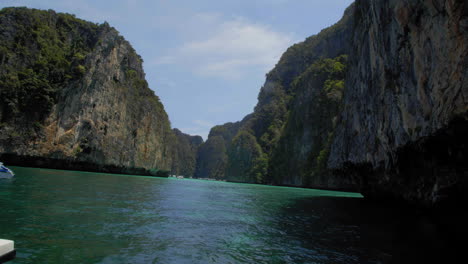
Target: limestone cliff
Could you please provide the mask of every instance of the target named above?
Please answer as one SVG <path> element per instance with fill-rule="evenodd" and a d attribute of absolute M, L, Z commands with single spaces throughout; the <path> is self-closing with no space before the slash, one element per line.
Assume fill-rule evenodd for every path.
<path fill-rule="evenodd" d="M 449 198 L 462 197 L 461 193 L 468 187 L 466 180 L 468 169 L 467 161 L 468 63 L 468 3 L 463 0 L 403 1 L 399 0 L 381 1 L 357 0 L 356 5 L 352 53 L 346 87 L 343 112 L 335 136 L 328 164 L 331 168 L 340 169 L 347 174 L 354 173 L 365 195 L 375 197 L 392 197 L 430 205 Z"/>
<path fill-rule="evenodd" d="M 240 122 L 235 123 L 227 123 L 223 125 L 213 127 L 210 132 L 207 141 L 199 147 L 197 158 L 195 176 L 197 178 L 225 179 L 225 172 L 228 160 L 227 155 L 227 150 L 230 146 L 231 142 L 233 138 L 239 130 Z"/>
<path fill-rule="evenodd" d="M 8 153 L 12 155 L 38 157 L 95 164 L 99 166 L 110 165 L 131 168 L 137 168 L 171 170 L 173 155 L 170 143 L 174 138 L 167 115 L 160 100 L 148 86 L 142 66 L 142 60 L 128 42 L 113 28 L 106 23 L 99 25 L 80 20 L 71 15 L 24 8 L 7 8 L 0 11 L 0 36 L 2 40 L 0 51 L 0 121 L 0 153 Z"/>
<path fill-rule="evenodd" d="M 227 180 L 327 188 L 358 188 L 366 197 L 399 199 L 430 206 L 445 201 L 467 200 L 463 194 L 468 188 L 467 176 L 468 88 L 468 58 L 467 54 L 468 36 L 468 4 L 462 0 L 391 0 L 387 1 L 358 0 L 348 9 L 340 22 L 303 42 L 290 47 L 269 75 L 259 94 L 259 101 L 254 112 L 242 121 L 236 134 L 225 147 L 218 150 L 225 159 L 224 174 L 219 174 Z M 349 55 L 342 64 L 339 55 Z"/>
<path fill-rule="evenodd" d="M 326 58 L 334 58 L 349 52 L 353 23 L 353 6 L 346 10 L 343 18 L 339 22 L 302 42 L 294 45 L 285 52 L 275 67 L 267 75 L 266 81 L 260 91 L 254 112 L 239 122 L 238 128 L 232 136 L 221 139 L 217 134 L 210 135 L 206 143 L 213 142 L 224 142 L 217 148 L 210 148 L 211 155 L 205 155 L 199 156 L 199 163 L 208 163 L 205 157 L 216 157 L 220 159 L 219 163 L 224 165 L 217 169 L 216 177 L 232 181 L 301 186 L 311 186 L 312 182 L 309 163 L 311 156 L 317 156 L 321 150 L 322 138 L 328 138 L 329 131 L 316 124 L 311 124 L 315 117 L 311 115 L 317 107 L 314 96 L 321 93 L 324 88 L 324 83 L 328 78 L 326 71 L 320 72 L 321 76 L 314 76 L 319 72 L 313 67 L 315 63 Z M 200 171 L 199 177 L 203 177 L 208 172 Z M 327 124 L 332 123 L 333 113 L 328 119 Z M 320 181 L 314 181 L 317 187 Z M 312 139 L 312 134 L 318 136 Z"/>
<path fill-rule="evenodd" d="M 346 177 L 338 177 L 327 170 L 327 161 L 330 150 L 330 146 L 334 136 L 337 118 L 342 109 L 342 100 L 345 87 L 345 75 L 347 71 L 347 55 L 342 55 L 335 58 L 320 59 L 315 62 L 302 74 L 294 81 L 295 91 L 295 96 L 292 100 L 288 117 L 277 145 L 273 152 L 270 162 L 269 175 L 273 183 L 277 184 L 320 188 L 343 189 L 353 189 L 353 180 Z"/>
<path fill-rule="evenodd" d="M 180 175 L 188 177 L 192 177 L 195 173 L 197 157 L 198 153 L 199 146 L 204 142 L 201 136 L 193 136 L 183 133 L 177 129 L 173 129 L 175 137 L 174 145 L 172 153 L 173 153 L 171 173 L 175 175 Z"/>

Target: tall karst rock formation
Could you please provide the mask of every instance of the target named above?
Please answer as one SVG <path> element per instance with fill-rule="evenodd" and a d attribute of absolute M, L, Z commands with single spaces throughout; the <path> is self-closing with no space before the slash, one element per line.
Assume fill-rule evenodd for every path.
<path fill-rule="evenodd" d="M 172 174 L 192 177 L 195 173 L 197 158 L 198 150 L 203 141 L 202 136 L 194 136 L 188 135 L 184 133 L 177 129 L 173 129 L 175 137 L 175 145 L 173 148 L 173 155 L 171 171 Z"/>
<path fill-rule="evenodd" d="M 267 79 L 259 94 L 259 100 L 254 112 L 241 121 L 235 136 L 229 140 L 225 138 L 224 148 L 217 148 L 225 157 L 224 173 L 216 177 L 236 181 L 340 189 L 361 190 L 367 197 L 401 199 L 420 204 L 431 205 L 450 199 L 457 200 L 467 188 L 467 159 L 468 63 L 467 58 L 468 30 L 468 4 L 462 0 L 407 1 L 399 0 L 380 1 L 374 0 L 358 0 L 347 9 L 341 21 L 287 50 L 273 70 L 267 75 Z"/>
<path fill-rule="evenodd" d="M 265 83 L 260 91 L 258 103 L 253 113 L 247 116 L 234 127 L 230 123 L 215 127 L 205 144 L 200 149 L 204 149 L 206 144 L 213 141 L 222 142 L 222 147 L 212 148 L 210 156 L 223 157 L 218 162 L 223 170 L 216 170 L 216 175 L 211 171 L 197 171 L 196 176 L 221 178 L 231 181 L 302 186 L 318 186 L 329 187 L 327 178 L 321 183 L 315 176 L 317 167 L 312 161 L 329 145 L 327 141 L 340 107 L 343 87 L 343 82 L 352 35 L 354 7 L 350 6 L 346 11 L 344 16 L 339 22 L 302 42 L 294 45 L 285 52 L 273 70 L 268 73 Z M 230 131 L 229 136 L 219 137 L 217 131 Z M 335 188 L 352 188 L 344 185 L 340 180 Z M 205 155 L 199 155 L 199 163 L 207 163 L 204 159 Z"/>
<path fill-rule="evenodd" d="M 0 126 L 0 152 L 10 157 L 29 157 L 21 160 L 37 165 L 34 160 L 40 159 L 42 163 L 49 163 L 47 159 L 60 160 L 73 168 L 75 163 L 88 164 L 97 171 L 107 166 L 129 168 L 160 169 L 166 170 L 177 169 L 177 165 L 173 165 L 173 160 L 179 158 L 174 152 L 174 143 L 178 138 L 171 129 L 168 117 L 160 100 L 148 86 L 142 66 L 142 59 L 125 39 L 113 28 L 106 23 L 99 25 L 77 19 L 73 15 L 23 8 L 6 8 L 0 11 Z M 53 164 L 41 164 L 47 166 Z"/>
<path fill-rule="evenodd" d="M 328 165 L 332 168 L 354 173 L 363 193 L 368 196 L 402 198 L 409 201 L 420 202 L 430 205 L 449 198 L 461 197 L 468 187 L 467 181 L 468 165 L 467 161 L 468 109 L 468 3 L 462 0 L 406 1 L 397 0 L 385 1 L 360 0 L 356 2 L 355 24 L 349 70 L 347 79 L 343 113 L 335 134 Z"/>

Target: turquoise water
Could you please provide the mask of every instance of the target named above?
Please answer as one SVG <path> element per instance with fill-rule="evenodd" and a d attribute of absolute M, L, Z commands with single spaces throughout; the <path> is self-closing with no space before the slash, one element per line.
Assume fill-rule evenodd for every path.
<path fill-rule="evenodd" d="M 394 239 L 395 224 L 387 219 L 388 211 L 368 206 L 360 194 L 316 190 L 193 180 L 167 179 L 14 167 L 16 176 L 13 180 L 0 180 L 0 238 L 16 240 L 17 258 L 13 263 L 383 263 L 391 258 Z"/>

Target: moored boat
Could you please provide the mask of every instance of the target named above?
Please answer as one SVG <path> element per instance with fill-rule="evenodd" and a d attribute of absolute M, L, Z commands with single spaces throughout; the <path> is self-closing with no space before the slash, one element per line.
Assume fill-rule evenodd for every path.
<path fill-rule="evenodd" d="M 12 170 L 11 170 L 3 165 L 4 164 L 0 162 L 0 178 L 11 178 L 15 175 Z"/>

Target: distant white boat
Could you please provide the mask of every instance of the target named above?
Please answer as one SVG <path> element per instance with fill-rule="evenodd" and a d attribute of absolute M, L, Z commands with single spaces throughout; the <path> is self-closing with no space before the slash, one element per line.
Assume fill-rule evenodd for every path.
<path fill-rule="evenodd" d="M 11 178 L 15 175 L 12 170 L 9 169 L 3 165 L 4 164 L 0 162 L 0 178 Z"/>

